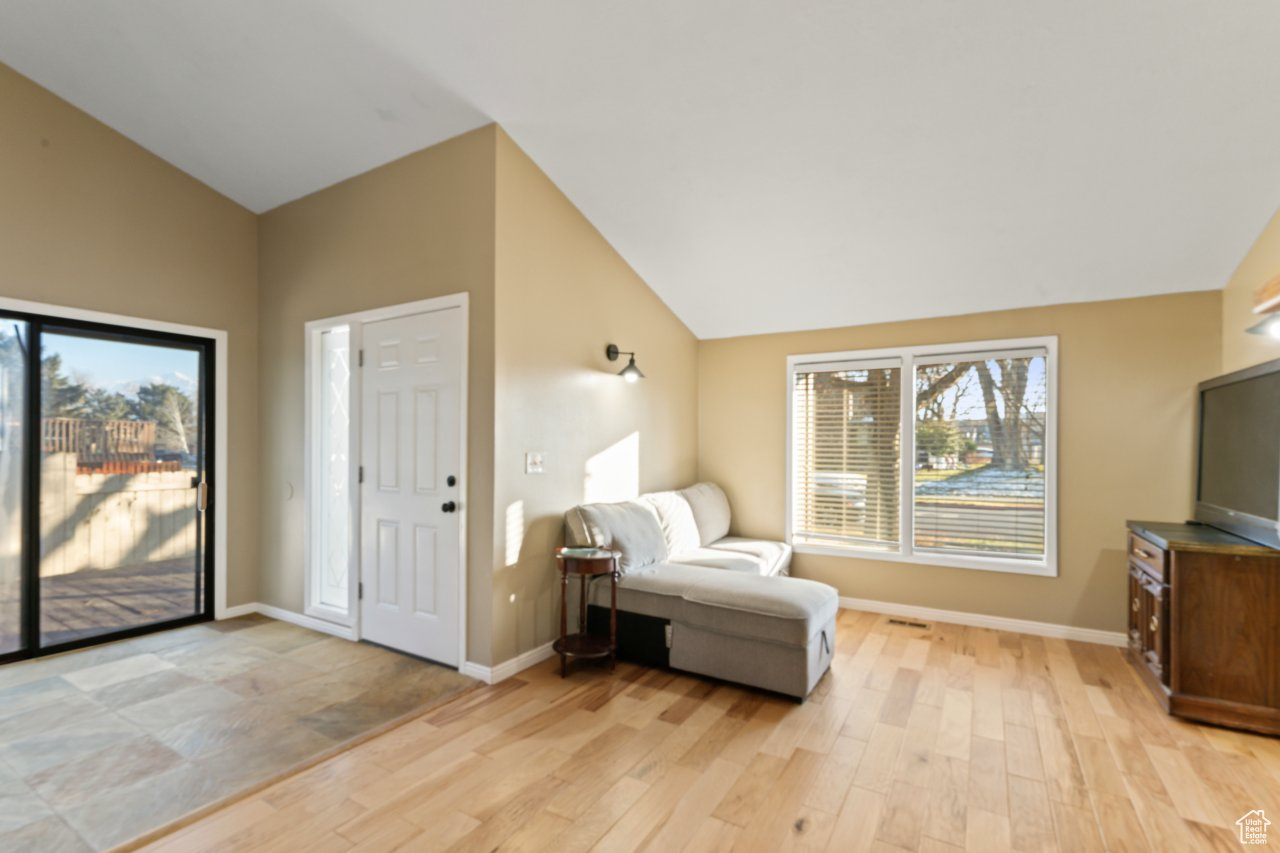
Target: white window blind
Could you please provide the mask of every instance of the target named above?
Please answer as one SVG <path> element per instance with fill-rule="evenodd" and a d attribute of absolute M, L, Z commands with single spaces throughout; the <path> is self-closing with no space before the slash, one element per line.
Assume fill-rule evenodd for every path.
<path fill-rule="evenodd" d="M 901 492 L 900 465 L 902 369 L 900 360 L 815 366 L 793 372 L 793 535 L 808 542 L 851 543 L 863 548 L 885 550 L 898 548 Z"/>
<path fill-rule="evenodd" d="M 1056 339 L 1035 339 L 791 358 L 790 439 L 790 536 L 797 549 L 872 551 L 887 559 L 1041 574 L 1056 574 L 1053 527 L 1054 358 Z"/>

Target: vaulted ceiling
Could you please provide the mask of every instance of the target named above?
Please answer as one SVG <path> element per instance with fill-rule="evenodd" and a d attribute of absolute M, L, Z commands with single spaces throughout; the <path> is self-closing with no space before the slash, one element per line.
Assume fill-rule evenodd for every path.
<path fill-rule="evenodd" d="M 1280 200 L 1280 5 L 1271 0 L 1083 0 L 1076 2 L 985 0 L 692 0 L 452 0 L 11 0 L 0 5 L 0 60 L 252 210 L 262 211 L 488 122 L 498 121 L 698 336 L 711 337 L 845 325 L 1015 307 L 1221 287 Z"/>

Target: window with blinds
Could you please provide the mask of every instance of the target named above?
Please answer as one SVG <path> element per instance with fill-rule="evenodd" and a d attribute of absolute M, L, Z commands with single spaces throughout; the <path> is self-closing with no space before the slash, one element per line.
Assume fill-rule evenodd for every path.
<path fill-rule="evenodd" d="M 900 538 L 900 475 L 902 366 L 899 360 L 816 366 L 793 372 L 793 535 L 804 541 L 846 543 L 869 549 L 897 550 Z"/>
<path fill-rule="evenodd" d="M 1054 547 L 1053 465 L 1055 338 L 790 358 L 790 536 L 797 550 L 867 551 L 886 559 L 1040 574 L 1056 574 Z"/>

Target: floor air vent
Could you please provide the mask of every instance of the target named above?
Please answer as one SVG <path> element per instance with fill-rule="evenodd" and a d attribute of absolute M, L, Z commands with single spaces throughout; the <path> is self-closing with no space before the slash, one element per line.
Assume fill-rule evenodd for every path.
<path fill-rule="evenodd" d="M 919 629 L 930 629 L 930 625 L 926 623 L 896 618 L 890 618 L 886 621 L 891 625 L 901 626 Z"/>

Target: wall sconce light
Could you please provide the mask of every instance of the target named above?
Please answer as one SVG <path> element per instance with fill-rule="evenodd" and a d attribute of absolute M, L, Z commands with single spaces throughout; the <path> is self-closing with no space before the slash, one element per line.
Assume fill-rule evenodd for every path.
<path fill-rule="evenodd" d="M 1280 313 L 1272 313 L 1253 326 L 1247 329 L 1249 333 L 1268 336 L 1275 339 L 1280 339 Z"/>
<path fill-rule="evenodd" d="M 636 365 L 634 352 L 626 352 L 620 351 L 616 344 L 607 344 L 606 351 L 606 355 L 609 361 L 617 361 L 620 355 L 626 355 L 630 356 L 628 364 L 618 373 L 628 382 L 633 383 L 645 377 Z"/>

